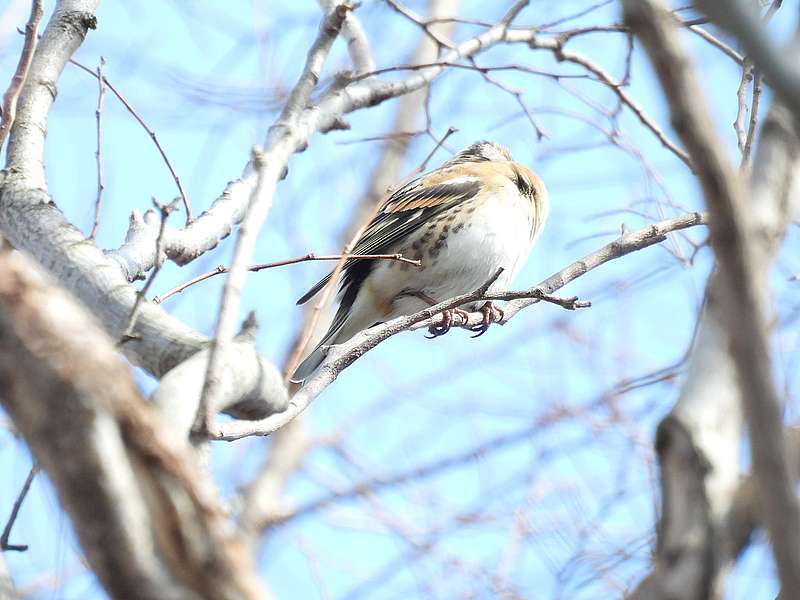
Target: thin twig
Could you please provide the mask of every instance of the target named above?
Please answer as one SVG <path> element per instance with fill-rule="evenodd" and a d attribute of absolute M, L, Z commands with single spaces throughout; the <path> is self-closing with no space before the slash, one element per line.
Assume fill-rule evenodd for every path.
<path fill-rule="evenodd" d="M 453 44 L 449 40 L 445 39 L 432 30 L 430 23 L 423 20 L 417 15 L 405 7 L 394 0 L 385 0 L 388 6 L 407 19 L 411 21 L 420 27 L 426 35 L 440 47 L 452 48 Z"/>
<path fill-rule="evenodd" d="M 762 75 L 757 68 L 754 72 L 751 106 L 749 124 L 744 146 L 742 150 L 742 156 L 740 164 L 740 170 L 743 170 L 747 165 L 749 161 L 755 136 L 756 129 L 758 121 L 760 99 L 762 88 Z"/>
<path fill-rule="evenodd" d="M 701 18 L 699 19 L 685 20 L 680 20 L 680 25 L 688 29 L 718 49 L 741 66 L 745 58 L 738 52 L 699 26 L 709 22 L 708 18 Z M 614 24 L 603 26 L 591 26 L 557 32 L 565 42 L 569 39 L 588 34 L 605 33 L 630 33 L 630 29 L 623 24 Z M 545 26 L 540 26 L 539 31 L 548 32 L 549 27 Z"/>
<path fill-rule="evenodd" d="M 744 63 L 745 59 L 742 55 L 698 25 L 688 25 L 687 28 L 691 31 L 696 34 L 709 43 L 720 50 L 740 65 Z"/>
<path fill-rule="evenodd" d="M 498 88 L 511 95 L 515 99 L 533 128 L 537 137 L 537 141 L 541 141 L 545 138 L 549 137 L 543 128 L 539 124 L 525 102 L 523 95 L 524 91 L 518 88 L 513 88 L 507 85 L 485 72 L 481 73 L 486 82 Z M 478 66 L 474 57 L 468 59 L 481 71 L 481 67 Z M 519 69 L 524 72 L 526 68 Z M 581 78 L 586 76 L 577 76 Z"/>
<path fill-rule="evenodd" d="M 103 69 L 105 61 L 101 55 L 99 66 L 97 67 L 98 99 L 96 111 L 96 140 L 97 148 L 96 152 L 97 172 L 97 194 L 95 204 L 94 224 L 89 237 L 93 239 L 96 237 L 100 221 L 104 189 L 104 183 L 102 145 L 102 113 L 106 91 L 104 82 Z"/>
<path fill-rule="evenodd" d="M 579 11 L 538 26 L 542 30 L 547 30 L 570 21 L 581 18 L 614 1 L 615 0 L 602 0 L 602 1 L 592 5 Z"/>
<path fill-rule="evenodd" d="M 417 64 L 410 64 L 398 65 L 382 68 L 353 77 L 350 81 L 353 82 L 379 75 L 392 72 L 403 71 L 412 71 L 423 70 L 434 67 L 462 69 L 476 71 L 485 74 L 494 71 L 510 71 L 521 72 L 550 78 L 555 80 L 568 79 L 588 79 L 589 76 L 582 74 L 563 74 L 535 69 L 525 65 L 519 64 L 512 64 L 492 66 L 480 66 L 474 62 L 470 64 L 464 64 L 446 61 L 439 61 Z M 474 61 L 473 57 L 468 57 L 470 61 Z"/>
<path fill-rule="evenodd" d="M 448 129 L 440 140 L 438 140 L 433 148 L 418 166 L 412 173 L 412 176 L 421 173 L 426 169 L 429 162 L 435 154 L 443 145 L 448 138 L 459 130 L 457 128 L 451 126 Z"/>
<path fill-rule="evenodd" d="M 3 97 L 3 104 L 0 116 L 0 148 L 2 148 L 5 139 L 15 119 L 17 99 L 24 83 L 38 42 L 37 33 L 38 26 L 43 14 L 43 0 L 32 0 L 30 18 L 25 27 L 23 48 L 21 52 L 17 67 L 7 90 Z"/>
<path fill-rule="evenodd" d="M 177 199 L 165 205 L 160 204 L 154 197 L 153 204 L 160 212 L 161 219 L 159 231 L 155 244 L 156 262 L 154 267 L 144 286 L 137 292 L 137 296 L 128 319 L 127 325 L 120 339 L 120 345 L 137 338 L 134 331 L 139 311 L 149 289 L 163 264 L 163 260 L 160 259 L 162 252 L 164 233 L 166 229 L 166 224 L 169 214 L 177 208 Z"/>
<path fill-rule="evenodd" d="M 25 552 L 29 547 L 25 544 L 21 545 L 9 544 L 8 542 L 12 528 L 16 520 L 21 507 L 36 475 L 40 469 L 38 463 L 34 463 L 12 507 L 11 512 L 0 539 L 0 550 L 5 551 L 14 551 Z"/>
<path fill-rule="evenodd" d="M 104 75 L 103 82 L 114 94 L 142 127 L 150 137 L 161 155 L 177 186 L 186 214 L 186 225 L 189 225 L 193 220 L 191 209 L 187 196 L 180 178 L 174 168 L 159 140 L 156 134 L 147 124 L 144 120 L 130 103 Z M 99 78 L 96 73 L 84 65 L 74 59 L 68 61 L 94 77 Z"/>
<path fill-rule="evenodd" d="M 268 263 L 261 263 L 252 265 L 246 270 L 253 272 L 310 261 L 324 261 L 357 259 L 362 260 L 391 260 L 419 266 L 421 265 L 421 261 L 407 258 L 400 254 L 372 254 L 364 255 L 350 254 L 328 255 L 318 255 L 310 253 L 302 256 Z M 163 294 L 153 298 L 151 302 L 158 304 L 177 294 L 181 293 L 189 287 L 217 275 L 229 272 L 229 268 L 219 264 L 215 269 L 197 276 L 179 285 L 172 288 Z"/>
<path fill-rule="evenodd" d="M 559 44 L 554 50 L 547 45 L 543 47 L 553 50 L 557 60 L 570 62 L 582 66 L 594 75 L 616 95 L 620 102 L 627 106 L 636 116 L 642 124 L 656 136 L 664 147 L 668 149 L 686 164 L 690 169 L 695 170 L 691 159 L 688 153 L 668 138 L 666 134 L 644 110 L 628 93 L 622 85 L 618 83 L 601 67 L 581 54 L 572 51 L 566 50 Z M 531 48 L 542 47 L 537 44 L 537 40 L 533 39 L 530 43 Z"/>
<path fill-rule="evenodd" d="M 745 58 L 742 68 L 742 73 L 739 85 L 737 89 L 737 111 L 733 126 L 736 133 L 739 148 L 740 152 L 744 153 L 744 148 L 747 140 L 747 136 L 744 125 L 747 115 L 747 107 L 746 102 L 747 90 L 751 81 L 753 81 L 754 66 L 752 62 L 749 58 Z"/>
<path fill-rule="evenodd" d="M 742 154 L 740 165 L 740 170 L 744 169 L 749 159 L 758 118 L 758 107 L 761 91 L 761 75 L 756 69 L 750 57 L 745 57 L 742 63 L 742 75 L 737 91 L 737 114 L 733 125 L 737 136 L 739 149 Z M 768 24 L 782 4 L 782 0 L 774 0 L 769 7 L 763 18 L 764 27 Z M 752 81 L 753 85 L 749 124 L 746 133 L 744 125 L 747 113 L 746 98 L 747 89 Z"/>

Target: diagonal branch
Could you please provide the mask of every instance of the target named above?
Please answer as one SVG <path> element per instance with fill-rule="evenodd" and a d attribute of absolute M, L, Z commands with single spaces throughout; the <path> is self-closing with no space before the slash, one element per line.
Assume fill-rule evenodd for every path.
<path fill-rule="evenodd" d="M 269 131 L 265 146 L 265 153 L 254 150 L 252 164 L 257 173 L 257 183 L 250 198 L 247 211 L 238 231 L 232 262 L 222 293 L 221 306 L 210 351 L 198 413 L 195 422 L 195 429 L 202 437 L 207 431 L 209 421 L 222 403 L 219 385 L 228 350 L 233 341 L 239 313 L 240 301 L 250 262 L 261 227 L 271 208 L 275 189 L 289 158 L 297 148 L 293 133 L 300 116 L 305 110 L 312 92 L 317 86 L 325 61 L 351 7 L 347 4 L 339 4 L 323 19 L 317 38 L 309 51 L 304 68 L 280 115 Z"/>
<path fill-rule="evenodd" d="M 155 132 L 147 123 L 127 99 L 102 73 L 102 67 L 95 72 L 74 59 L 70 59 L 70 63 L 96 78 L 100 87 L 100 98 L 102 99 L 104 86 L 107 86 L 150 137 L 157 149 L 176 184 L 186 215 L 186 226 L 190 225 L 193 220 L 192 213 L 188 198 L 181 180 Z M 99 128 L 99 116 L 98 118 L 98 130 Z M 103 62 L 101 57 L 101 67 Z"/>
<path fill-rule="evenodd" d="M 0 551 L 18 551 L 22 552 L 27 551 L 29 545 L 25 544 L 19 545 L 13 544 L 9 544 L 9 538 L 20 509 L 37 473 L 39 472 L 39 468 L 38 464 L 34 463 L 13 505 L 7 522 L 0 536 Z"/>
<path fill-rule="evenodd" d="M 15 119 L 18 97 L 26 80 L 37 44 L 37 29 L 43 13 L 42 0 L 33 0 L 31 4 L 31 13 L 25 28 L 24 41 L 19 61 L 11 82 L 3 98 L 2 109 L 0 113 L 0 148 L 2 148 L 6 137 Z"/>

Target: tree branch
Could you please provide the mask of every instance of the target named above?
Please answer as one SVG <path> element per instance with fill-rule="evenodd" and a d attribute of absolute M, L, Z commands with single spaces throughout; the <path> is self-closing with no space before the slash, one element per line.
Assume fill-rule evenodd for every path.
<path fill-rule="evenodd" d="M 190 225 L 193 219 L 192 213 L 186 192 L 180 179 L 172 163 L 154 131 L 119 90 L 102 74 L 102 69 L 98 68 L 97 74 L 73 58 L 69 62 L 91 75 L 97 78 L 101 92 L 100 96 L 102 99 L 103 91 L 103 86 L 107 86 L 150 137 L 157 149 L 175 182 L 186 213 L 186 226 Z M 98 118 L 98 132 L 99 130 L 99 116 Z M 103 62 L 101 58 L 101 68 Z"/>
<path fill-rule="evenodd" d="M 2 533 L 0 536 L 0 551 L 18 551 L 23 552 L 28 550 L 28 544 L 18 545 L 8 543 L 11 531 L 18 515 L 19 511 L 39 469 L 38 465 L 34 463 L 14 503 L 10 514 Z"/>
<path fill-rule="evenodd" d="M 747 55 L 764 75 L 780 98 L 792 111 L 796 118 L 800 118 L 800 73 L 794 61 L 789 58 L 797 55 L 793 49 L 778 48 L 773 42 L 757 12 L 757 4 L 742 0 L 731 0 L 725 3 L 719 3 L 712 0 L 699 0 L 697 4 L 714 22 L 734 35 L 741 43 L 746 50 Z M 769 9 L 768 16 L 776 10 L 780 3 L 774 4 Z"/>
<path fill-rule="evenodd" d="M 9 86 L 3 97 L 2 111 L 0 111 L 0 148 L 2 148 L 6 137 L 15 119 L 18 97 L 26 80 L 37 44 L 37 32 L 39 23 L 43 14 L 43 5 L 42 0 L 32 0 L 30 16 L 25 28 L 24 41 L 18 64 Z"/>
<path fill-rule="evenodd" d="M 782 403 L 773 382 L 765 313 L 768 270 L 771 258 L 788 220 L 789 188 L 794 177 L 792 170 L 797 168 L 798 144 L 794 125 L 781 109 L 773 109 L 773 121 L 779 130 L 772 144 L 778 148 L 766 148 L 753 165 L 762 172 L 753 175 L 751 189 L 745 199 L 745 183 L 729 163 L 724 146 L 717 138 L 688 57 L 678 41 L 674 20 L 660 4 L 651 0 L 627 0 L 625 4 L 626 21 L 641 39 L 652 61 L 671 109 L 673 125 L 692 155 L 710 214 L 711 241 L 718 264 L 713 300 L 719 302 L 722 333 L 728 340 L 743 409 L 749 429 L 753 470 L 784 591 L 800 589 L 800 516 L 783 445 Z M 712 584 L 707 565 L 694 581 L 696 593 L 709 592 L 702 586 Z M 660 555 L 667 564 L 676 564 L 674 551 Z M 739 440 L 735 435 L 725 442 L 735 447 Z M 710 536 L 705 543 L 712 549 L 714 541 Z M 665 596 L 673 592 L 661 589 Z M 715 500 L 708 494 L 707 501 Z"/>
<path fill-rule="evenodd" d="M 312 252 L 302 256 L 268 263 L 260 263 L 248 266 L 247 271 L 253 272 L 311 261 L 335 261 L 348 260 L 352 258 L 358 258 L 362 260 L 385 260 L 396 261 L 417 266 L 421 266 L 421 261 L 406 258 L 401 254 L 378 254 L 356 255 L 349 254 L 329 255 L 317 255 Z M 152 302 L 159 304 L 171 297 L 184 291 L 193 285 L 199 283 L 217 275 L 228 273 L 230 269 L 222 265 L 218 265 L 215 269 L 197 276 L 172 288 L 163 294 L 154 297 Z"/>
<path fill-rule="evenodd" d="M 88 28 L 94 27 L 96 0 L 62 0 L 58 5 L 41 39 L 30 68 L 30 75 L 20 96 L 17 117 L 9 143 L 6 168 L 0 180 L 0 228 L 14 246 L 32 255 L 74 293 L 101 319 L 110 335 L 118 339 L 124 330 L 137 296 L 136 290 L 125 281 L 116 262 L 106 257 L 95 245 L 65 219 L 48 194 L 43 165 L 43 155 L 48 113 L 53 102 L 58 78 L 69 58 L 82 41 Z M 133 341 L 125 344 L 124 351 L 131 360 L 159 378 L 186 359 L 206 346 L 208 340 L 150 303 L 141 306 Z M 264 416 L 283 409 L 289 399 L 279 374 L 273 365 L 256 356 L 246 364 L 258 366 L 257 371 L 233 378 L 236 383 L 224 403 L 232 413 Z M 160 221 L 152 211 L 156 234 L 147 238 L 153 256 Z M 165 247 L 169 236 L 165 233 Z"/>
<path fill-rule="evenodd" d="M 66 293 L 47 282 L 36 266 L 22 255 L 7 248 L 0 252 L 0 400 L 57 490 L 61 503 L 71 518 L 90 565 L 111 596 L 123 598 L 160 599 L 206 598 L 239 600 L 263 598 L 253 564 L 218 503 L 214 486 L 191 460 L 185 442 L 166 430 L 159 416 L 140 395 L 130 372 L 110 339 L 87 312 Z"/>
<path fill-rule="evenodd" d="M 219 385 L 226 356 L 232 343 L 239 311 L 240 299 L 248 271 L 247 266 L 251 259 L 261 227 L 271 208 L 277 182 L 289 159 L 296 149 L 293 131 L 301 114 L 305 111 L 311 94 L 319 80 L 324 63 L 351 7 L 347 4 L 339 4 L 323 19 L 317 38 L 309 51 L 303 71 L 276 122 L 270 127 L 265 146 L 269 156 L 269 162 L 265 162 L 266 158 L 258 149 L 254 151 L 252 163 L 257 173 L 257 182 L 237 236 L 232 263 L 223 289 L 220 310 L 210 350 L 198 414 L 195 423 L 195 431 L 204 438 L 212 418 L 222 401 Z"/>

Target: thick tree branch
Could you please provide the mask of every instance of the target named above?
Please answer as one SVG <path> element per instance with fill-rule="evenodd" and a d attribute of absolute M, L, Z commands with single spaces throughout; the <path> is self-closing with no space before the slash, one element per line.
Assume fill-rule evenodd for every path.
<path fill-rule="evenodd" d="M 798 146 L 794 123 L 780 108 L 773 109 L 773 139 L 755 161 L 750 192 L 745 199 L 746 184 L 729 163 L 723 145 L 717 138 L 688 58 L 678 40 L 674 20 L 659 3 L 649 0 L 625 1 L 626 20 L 645 45 L 670 105 L 673 125 L 694 159 L 699 180 L 709 207 L 711 238 L 719 270 L 713 280 L 711 301 L 720 305 L 718 318 L 723 342 L 717 345 L 718 351 L 724 351 L 728 340 L 738 388 L 750 435 L 753 470 L 784 591 L 800 589 L 800 517 L 783 442 L 782 403 L 773 382 L 765 313 L 768 270 L 772 255 L 786 225 L 791 186 L 797 166 Z M 685 597 L 707 597 L 716 574 L 711 560 L 696 575 L 693 594 Z M 713 500 L 716 520 L 732 499 L 732 493 L 726 493 L 722 504 L 706 489 L 706 502 Z M 641 597 L 669 597 L 675 592 L 666 585 L 654 596 L 652 589 L 644 585 L 640 589 Z M 675 548 L 661 555 L 665 565 L 675 565 Z M 739 440 L 734 426 L 734 436 L 725 440 L 729 448 L 735 448 Z M 705 543 L 710 552 L 714 548 L 714 536 L 707 536 Z M 712 527 L 716 522 L 709 518 L 705 522 Z M 694 444 L 703 444 L 703 439 L 695 439 Z M 727 402 L 730 398 L 720 398 L 717 402 Z"/>
<path fill-rule="evenodd" d="M 55 486 L 65 510 L 69 513 L 90 565 L 111 596 L 122 598 L 162 599 L 166 598 L 253 599 L 263 597 L 253 564 L 220 507 L 213 485 L 191 461 L 184 442 L 165 429 L 158 414 L 141 397 L 132 376 L 111 340 L 88 313 L 65 292 L 48 283 L 34 264 L 21 254 L 6 248 L 0 252 L 0 400 Z"/>
<path fill-rule="evenodd" d="M 118 339 L 124 330 L 137 297 L 136 290 L 125 281 L 116 262 L 107 258 L 82 233 L 69 223 L 51 201 L 44 176 L 43 157 L 48 112 L 53 102 L 58 78 L 68 60 L 94 22 L 96 2 L 88 0 L 63 0 L 58 5 L 41 39 L 30 68 L 30 76 L 20 96 L 17 116 L 10 138 L 6 168 L 0 176 L 0 228 L 13 245 L 30 253 L 100 317 L 110 335 Z M 128 357 L 157 377 L 161 377 L 187 358 L 205 347 L 207 339 L 151 304 L 146 303 L 141 306 L 135 331 L 135 339 L 125 345 L 124 350 Z M 288 399 L 278 372 L 269 362 L 256 358 L 259 371 L 233 378 L 238 383 L 221 404 L 236 414 L 259 416 L 282 410 Z M 156 221 L 155 235 L 149 241 L 154 255 L 159 221 L 154 212 L 151 217 Z M 245 387 L 245 382 L 256 383 L 255 387 Z"/>

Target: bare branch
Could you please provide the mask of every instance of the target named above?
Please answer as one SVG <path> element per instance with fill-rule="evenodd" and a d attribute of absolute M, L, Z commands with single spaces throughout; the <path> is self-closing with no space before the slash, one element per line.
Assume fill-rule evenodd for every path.
<path fill-rule="evenodd" d="M 740 82 L 737 91 L 737 113 L 733 124 L 737 137 L 740 152 L 744 153 L 744 149 L 747 141 L 747 134 L 745 130 L 745 121 L 747 117 L 747 93 L 749 85 L 753 82 L 755 68 L 751 61 L 747 58 L 742 67 L 742 73 Z"/>
<path fill-rule="evenodd" d="M 126 325 L 136 297 L 136 290 L 126 283 L 116 262 L 109 259 L 68 222 L 49 197 L 43 166 L 43 156 L 47 119 L 60 73 L 95 21 L 93 14 L 96 4 L 95 0 L 63 0 L 53 15 L 35 53 L 28 78 L 19 99 L 17 119 L 12 129 L 7 155 L 7 168 L 0 183 L 0 227 L 13 245 L 29 253 L 54 274 L 100 318 L 112 337 L 119 337 Z M 190 356 L 205 347 L 207 339 L 149 303 L 142 306 L 136 327 L 137 339 L 125 345 L 124 352 L 137 364 L 159 377 Z M 242 414 L 263 415 L 282 409 L 288 399 L 279 374 L 272 364 L 257 357 L 247 365 L 257 365 L 256 371 L 233 378 L 232 397 L 225 399 L 232 412 L 238 412 L 236 404 L 244 402 Z M 147 239 L 150 254 L 154 256 L 155 242 L 160 225 L 153 210 L 146 217 L 155 227 L 155 233 Z M 168 245 L 169 237 L 165 232 L 164 246 Z"/>
<path fill-rule="evenodd" d="M 127 324 L 120 338 L 120 345 L 137 338 L 135 337 L 134 331 L 141 306 L 152 284 L 160 269 L 163 262 L 159 261 L 156 265 L 142 289 L 137 292 L 137 296 L 130 313 Z M 156 256 L 161 256 L 163 244 L 163 238 L 166 227 L 166 223 L 170 213 L 174 211 L 177 207 L 177 200 L 165 205 L 160 204 L 154 197 L 153 203 L 160 212 L 161 220 L 161 225 L 159 230 L 159 234 L 155 242 L 156 247 L 155 252 Z"/>
<path fill-rule="evenodd" d="M 323 19 L 317 38 L 308 53 L 304 68 L 298 82 L 292 91 L 280 115 L 269 131 L 265 147 L 269 153 L 268 161 L 259 150 L 254 150 L 252 163 L 257 175 L 257 182 L 249 202 L 247 211 L 238 231 L 233 259 L 223 290 L 220 310 L 210 351 L 198 415 L 195 429 L 201 436 L 208 430 L 210 418 L 221 400 L 218 388 L 226 353 L 233 339 L 239 308 L 240 299 L 247 273 L 247 265 L 250 261 L 260 229 L 270 210 L 277 182 L 291 154 L 296 150 L 294 132 L 320 77 L 323 66 L 332 45 L 342 27 L 345 18 L 351 7 L 347 4 L 339 4 Z"/>
<path fill-rule="evenodd" d="M 260 263 L 247 267 L 248 271 L 253 272 L 310 261 L 337 261 L 357 258 L 361 260 L 385 260 L 396 261 L 417 266 L 421 266 L 421 261 L 409 259 L 400 254 L 380 254 L 358 255 L 349 254 L 329 255 L 317 255 L 312 252 L 303 256 L 267 263 Z M 229 268 L 219 264 L 215 269 L 195 277 L 172 288 L 163 294 L 153 298 L 153 302 L 158 304 L 177 294 L 182 292 L 189 287 L 217 275 L 229 272 Z"/>
<path fill-rule="evenodd" d="M 749 162 L 752 148 L 755 138 L 759 115 L 760 99 L 762 88 L 762 76 L 760 72 L 756 70 L 754 76 L 752 87 L 752 94 L 749 123 L 739 169 L 743 170 Z"/>
<path fill-rule="evenodd" d="M 745 60 L 743 56 L 737 52 L 732 48 L 711 34 L 705 29 L 697 25 L 687 25 L 688 29 L 696 34 L 712 45 L 720 50 L 736 62 L 741 65 L 743 64 Z"/>
<path fill-rule="evenodd" d="M 32 0 L 30 16 L 25 28 L 25 34 L 23 46 L 18 64 L 9 86 L 3 97 L 2 111 L 0 111 L 0 147 L 1 149 L 6 137 L 11 128 L 15 118 L 18 97 L 21 91 L 29 70 L 37 44 L 37 32 L 39 23 L 43 14 L 43 0 Z"/>
<path fill-rule="evenodd" d="M 745 200 L 744 183 L 730 165 L 723 146 L 717 138 L 688 57 L 678 42 L 673 18 L 657 2 L 641 0 L 625 2 L 626 20 L 640 37 L 652 61 L 670 105 L 673 125 L 690 151 L 709 208 L 711 240 L 719 267 L 720 300 L 724 326 L 730 338 L 730 347 L 741 389 L 743 407 L 749 429 L 753 467 L 783 590 L 800 590 L 800 516 L 783 445 L 782 403 L 772 379 L 764 300 L 768 257 L 763 244 L 754 233 L 752 198 Z M 784 204 L 789 191 L 784 186 L 775 197 L 778 203 Z M 794 159 L 797 155 L 797 140 L 789 146 Z"/>
<path fill-rule="evenodd" d="M 341 32 L 342 37 L 347 41 L 348 49 L 353 66 L 354 74 L 359 75 L 372 71 L 375 67 L 374 59 L 372 53 L 366 33 L 360 21 L 353 11 L 349 11 L 345 17 Z M 336 6 L 336 0 L 319 0 L 326 14 L 332 12 Z"/>
<path fill-rule="evenodd" d="M 130 372 L 111 340 L 88 313 L 67 294 L 47 282 L 36 266 L 22 255 L 5 248 L 0 254 L 0 377 L 0 399 L 57 491 L 63 506 L 70 515 L 90 565 L 111 596 L 161 599 L 196 598 L 254 599 L 263 597 L 253 564 L 220 507 L 213 485 L 192 462 L 184 441 L 171 434 L 140 395 Z"/>
<path fill-rule="evenodd" d="M 800 72 L 793 61 L 787 58 L 796 54 L 775 46 L 757 12 L 757 4 L 743 0 L 732 0 L 723 4 L 710 0 L 700 0 L 696 4 L 719 25 L 734 35 L 742 44 L 758 69 L 764 74 L 782 100 L 793 112 L 795 116 L 800 117 Z M 771 17 L 780 5 L 780 1 L 772 4 L 767 14 L 767 19 Z"/>
<path fill-rule="evenodd" d="M 597 77 L 599 81 L 605 85 L 618 97 L 619 101 L 630 109 L 644 126 L 652 132 L 665 148 L 669 150 L 693 170 L 692 160 L 686 152 L 669 139 L 663 131 L 647 113 L 631 97 L 623 86 L 615 81 L 606 71 L 586 57 L 578 53 L 564 49 L 560 44 L 553 52 L 558 60 L 570 62 L 582 66 Z M 532 49 L 538 47 L 535 37 L 529 43 Z"/>
<path fill-rule="evenodd" d="M 106 89 L 103 73 L 103 69 L 105 62 L 101 56 L 100 63 L 97 68 L 98 95 L 98 99 L 96 111 L 96 140 L 97 148 L 96 152 L 97 170 L 97 194 L 95 202 L 94 220 L 92 229 L 89 237 L 93 239 L 96 237 L 100 222 L 100 216 L 102 207 L 103 195 L 105 187 L 104 182 L 102 136 L 103 138 L 102 121 L 102 113 Z"/>
<path fill-rule="evenodd" d="M 11 531 L 18 515 L 19 511 L 39 469 L 38 465 L 34 463 L 12 507 L 12 509 L 6 524 L 0 537 L 0 550 L 5 551 L 16 551 L 23 552 L 28 549 L 28 544 L 18 545 L 8 543 Z"/>
<path fill-rule="evenodd" d="M 193 221 L 193 217 L 187 196 L 180 178 L 177 173 L 155 132 L 148 126 L 146 122 L 130 103 L 114 85 L 98 71 L 98 73 L 94 72 L 86 66 L 71 58 L 69 62 L 95 77 L 109 88 L 146 132 L 153 142 L 165 163 L 178 189 L 186 214 L 186 222 L 187 226 Z"/>

